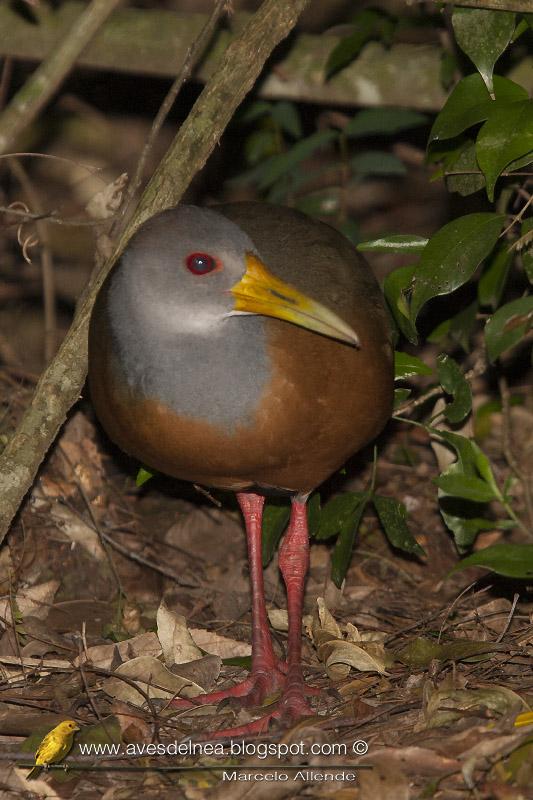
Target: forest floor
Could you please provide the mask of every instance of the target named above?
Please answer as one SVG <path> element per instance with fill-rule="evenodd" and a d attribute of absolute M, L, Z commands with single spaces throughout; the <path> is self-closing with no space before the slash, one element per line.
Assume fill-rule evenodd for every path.
<path fill-rule="evenodd" d="M 239 709 L 234 703 L 177 710 L 170 702 L 180 692 L 190 697 L 238 682 L 246 675 L 250 660 L 250 604 L 244 531 L 234 500 L 224 497 L 221 505 L 190 487 L 157 477 L 141 488 L 135 486 L 136 467 L 111 447 L 94 420 L 89 402 L 83 401 L 70 417 L 37 480 L 0 555 L 1 604 L 0 615 L 0 793 L 1 797 L 121 798 L 139 797 L 244 798 L 253 790 L 257 797 L 382 800 L 415 798 L 516 800 L 533 796 L 533 726 L 514 723 L 532 704 L 533 605 L 524 587 L 476 569 L 448 575 L 458 556 L 439 515 L 434 484 L 435 456 L 425 433 L 392 421 L 381 438 L 377 477 L 379 492 L 402 501 L 408 509 L 410 528 L 427 553 L 423 560 L 392 550 L 371 511 L 365 515 L 342 592 L 330 580 L 330 545 L 313 543 L 305 606 L 303 658 L 307 681 L 322 690 L 312 701 L 314 715 L 287 729 L 273 724 L 266 734 L 250 738 L 243 755 L 243 741 L 216 738 L 217 731 L 260 717 L 267 709 Z M 53 769 L 28 783 L 26 777 L 36 747 L 48 730 L 69 717 L 81 727 L 64 769 Z M 0 372 L 1 436 L 11 430 L 30 396 L 33 382 L 7 369 Z M 286 641 L 285 595 L 275 557 L 265 571 L 266 595 L 277 653 L 284 658 Z M 370 474 L 372 454 L 366 451 L 324 494 L 364 488 Z M 484 444 L 500 479 L 507 473 L 501 451 L 501 415 L 495 413 Z M 120 756 L 81 755 L 80 744 L 119 744 Z M 479 536 L 476 547 L 491 545 L 508 535 L 494 529 Z M 149 742 L 181 749 L 147 756 Z"/>

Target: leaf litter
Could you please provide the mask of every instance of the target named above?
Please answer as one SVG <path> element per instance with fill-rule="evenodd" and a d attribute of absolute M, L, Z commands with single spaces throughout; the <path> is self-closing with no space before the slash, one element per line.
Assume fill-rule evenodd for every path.
<path fill-rule="evenodd" d="M 249 670 L 251 633 L 245 539 L 235 507 L 212 508 L 202 496 L 180 497 L 166 485 L 136 489 L 133 470 L 119 471 L 103 449 L 89 415 L 83 410 L 73 415 L 28 500 L 1 558 L 0 727 L 6 754 L 0 766 L 4 786 L 15 792 L 27 791 L 26 770 L 9 765 L 28 758 L 41 735 L 67 716 L 74 716 L 82 729 L 68 758 L 69 772 L 53 770 L 31 788 L 48 787 L 48 796 L 124 798 L 141 790 L 149 796 L 174 797 L 177 789 L 185 798 L 246 796 L 234 786 L 232 796 L 209 765 L 246 763 L 227 752 L 214 758 L 203 753 L 91 760 L 80 753 L 80 742 L 112 742 L 121 746 L 209 741 L 215 730 L 248 721 L 265 712 L 228 705 L 177 710 L 169 704 L 174 696 L 191 697 L 238 682 Z M 256 742 L 280 743 L 303 738 L 347 747 L 343 764 L 371 764 L 374 769 L 358 773 L 357 785 L 299 780 L 277 796 L 302 798 L 330 796 L 343 800 L 433 797 L 467 800 L 475 787 L 479 797 L 526 797 L 532 780 L 533 744 L 531 664 L 533 607 L 524 591 L 515 603 L 504 580 L 473 570 L 446 578 L 457 559 L 436 508 L 435 490 L 428 478 L 435 470 L 429 437 L 417 430 L 391 438 L 382 457 L 379 492 L 400 499 L 409 509 L 410 523 L 427 555 L 424 562 L 390 551 L 370 508 L 364 515 L 355 552 L 342 591 L 330 581 L 330 545 L 312 544 L 303 627 L 303 659 L 307 681 L 322 691 L 312 700 L 316 716 L 287 730 L 275 726 Z M 285 656 L 287 618 L 283 585 L 274 559 L 265 570 L 266 596 L 276 651 Z M 149 764 L 163 766 L 180 763 L 199 768 L 192 773 L 129 773 L 110 770 L 111 766 Z M 346 481 L 348 491 L 362 491 L 368 478 L 368 466 Z M 350 749 L 358 739 L 368 742 L 368 754 L 355 757 Z M 408 448 L 413 463 L 406 470 L 397 456 Z M 502 541 L 503 531 L 488 531 L 490 545 Z M 337 758 L 307 758 L 308 764 L 340 762 Z"/>

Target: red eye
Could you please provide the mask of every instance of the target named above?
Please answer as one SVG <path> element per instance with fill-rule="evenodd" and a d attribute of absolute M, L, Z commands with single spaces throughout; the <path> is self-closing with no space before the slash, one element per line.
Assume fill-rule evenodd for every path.
<path fill-rule="evenodd" d="M 211 272 L 217 268 L 217 260 L 212 256 L 205 253 L 193 253 L 186 257 L 186 265 L 189 271 L 196 275 L 202 275 Z"/>

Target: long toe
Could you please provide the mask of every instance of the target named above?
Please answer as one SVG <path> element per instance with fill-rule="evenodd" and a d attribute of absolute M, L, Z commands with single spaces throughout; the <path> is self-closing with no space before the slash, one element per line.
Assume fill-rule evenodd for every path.
<path fill-rule="evenodd" d="M 285 674 L 282 668 L 277 667 L 267 672 L 261 672 L 252 673 L 241 682 L 229 688 L 198 696 L 191 700 L 179 698 L 172 701 L 171 705 L 180 708 L 193 708 L 200 705 L 218 705 L 225 700 L 232 699 L 238 700 L 235 704 L 244 707 L 252 707 L 264 705 L 269 700 L 280 694 L 285 684 Z"/>

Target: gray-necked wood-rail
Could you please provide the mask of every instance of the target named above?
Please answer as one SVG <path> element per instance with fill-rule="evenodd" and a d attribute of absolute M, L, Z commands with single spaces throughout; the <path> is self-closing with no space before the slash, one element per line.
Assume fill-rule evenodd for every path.
<path fill-rule="evenodd" d="M 141 227 L 106 280 L 94 306 L 89 335 L 90 390 L 96 412 L 113 442 L 146 465 L 174 477 L 236 492 L 246 525 L 252 596 L 252 668 L 248 679 L 229 690 L 199 697 L 195 702 L 214 702 L 229 695 L 255 706 L 278 689 L 283 693 L 273 716 L 289 720 L 311 713 L 301 667 L 301 621 L 305 578 L 309 559 L 306 501 L 312 491 L 380 432 L 392 412 L 393 358 L 388 321 L 380 290 L 367 264 L 340 232 L 295 210 L 261 203 L 244 202 L 203 208 L 181 204 L 152 218 Z M 265 495 L 283 492 L 291 496 L 291 521 L 279 551 L 279 564 L 287 589 L 289 626 L 287 663 L 280 663 L 274 653 L 267 622 L 261 560 L 261 525 Z M 230 732 L 237 735 L 265 728 L 265 719 Z"/>

